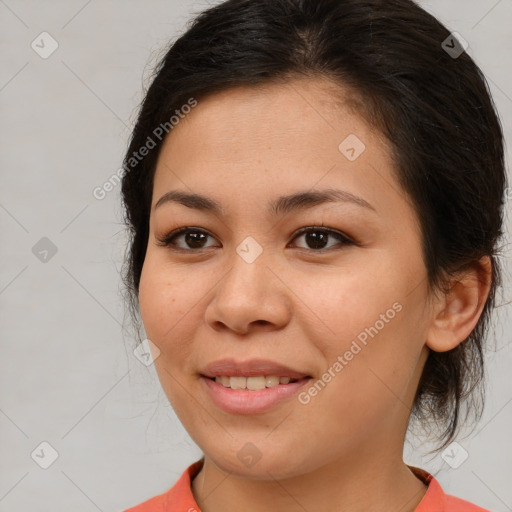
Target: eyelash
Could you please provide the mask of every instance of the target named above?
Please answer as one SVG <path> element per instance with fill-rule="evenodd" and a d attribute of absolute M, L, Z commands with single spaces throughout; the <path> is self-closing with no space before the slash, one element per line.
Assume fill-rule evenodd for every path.
<path fill-rule="evenodd" d="M 177 247 L 175 243 L 172 242 L 173 239 L 181 235 L 191 233 L 201 233 L 213 238 L 213 236 L 203 229 L 191 227 L 185 227 L 172 231 L 163 237 L 158 239 L 157 245 L 167 247 L 171 250 L 179 252 L 199 252 L 205 249 L 209 249 L 212 247 L 208 247 L 196 249 L 185 249 Z M 331 229 L 325 228 L 323 224 L 319 226 L 310 226 L 299 229 L 293 236 L 293 240 L 304 234 L 315 232 L 320 232 L 324 234 L 330 235 L 340 240 L 342 246 L 358 245 L 355 242 L 342 233 Z M 312 249 L 301 247 L 298 249 L 320 253 L 330 252 L 332 249 L 336 250 L 334 246 L 326 249 Z"/>

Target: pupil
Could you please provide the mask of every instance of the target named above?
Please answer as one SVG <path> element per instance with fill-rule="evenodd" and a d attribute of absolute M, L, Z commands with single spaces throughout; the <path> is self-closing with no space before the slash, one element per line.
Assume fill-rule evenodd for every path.
<path fill-rule="evenodd" d="M 316 232 L 308 232 L 310 233 L 306 233 L 306 242 L 311 246 L 314 248 L 321 248 L 325 246 L 327 235 L 326 233 Z"/>
<path fill-rule="evenodd" d="M 202 248 L 201 241 L 200 237 L 202 237 L 204 242 L 205 234 L 203 233 L 190 233 L 190 232 L 185 235 L 185 240 L 188 245 L 195 248 Z"/>

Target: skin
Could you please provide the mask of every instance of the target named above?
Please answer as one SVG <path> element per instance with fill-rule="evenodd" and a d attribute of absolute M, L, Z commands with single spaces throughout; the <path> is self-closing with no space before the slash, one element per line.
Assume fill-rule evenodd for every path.
<path fill-rule="evenodd" d="M 292 511 L 414 511 L 428 489 L 402 461 L 403 446 L 413 399 L 429 350 L 448 351 L 466 338 L 478 321 L 489 287 L 489 261 L 461 276 L 448 295 L 432 297 L 428 292 L 419 225 L 410 201 L 395 180 L 390 148 L 384 137 L 344 102 L 335 102 L 331 84 L 321 79 L 299 79 L 284 85 L 236 88 L 204 98 L 166 137 L 156 168 L 147 252 L 141 276 L 139 295 L 141 314 L 147 337 L 162 351 L 154 363 L 164 392 L 187 431 L 206 456 L 204 466 L 192 483 L 193 494 L 202 512 L 287 510 Z M 236 359 L 271 358 L 319 379 L 350 346 L 352 341 L 398 301 L 402 308 L 306 406 L 294 397 L 263 414 L 241 416 L 223 412 L 210 401 L 198 374 L 210 362 L 229 356 Z M 329 202 L 276 218 L 266 213 L 268 201 L 280 195 L 327 188 L 343 189 L 367 200 L 376 212 L 349 203 Z M 155 209 L 156 201 L 170 189 L 199 193 L 215 199 L 226 209 L 222 216 L 168 202 Z M 303 235 L 295 236 L 297 229 L 322 224 L 358 242 L 347 246 L 330 234 L 324 255 Z M 184 235 L 174 239 L 181 252 L 157 243 L 171 231 L 189 225 L 209 232 L 202 250 L 186 244 Z M 349 161 L 337 147 L 352 132 L 367 146 L 355 161 Z M 264 251 L 249 265 L 235 250 L 248 235 L 254 238 Z M 247 468 L 236 455 L 250 441 L 262 455 L 257 463 Z"/>

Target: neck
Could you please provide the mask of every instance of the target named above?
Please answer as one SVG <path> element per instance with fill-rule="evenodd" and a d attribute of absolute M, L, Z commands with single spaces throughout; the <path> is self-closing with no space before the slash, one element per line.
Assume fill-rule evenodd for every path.
<path fill-rule="evenodd" d="M 402 460 L 392 461 L 374 456 L 363 463 L 363 456 L 349 461 L 337 459 L 308 473 L 280 480 L 270 478 L 263 480 L 256 480 L 224 471 L 214 464 L 212 460 L 205 456 L 204 466 L 192 482 L 192 492 L 202 512 L 221 512 L 240 509 L 249 512 L 263 512 L 280 509 L 290 512 L 304 512 L 304 510 L 326 511 L 334 509 L 345 512 L 380 512 L 387 511 L 414 512 L 427 490 L 427 486 L 417 478 Z"/>

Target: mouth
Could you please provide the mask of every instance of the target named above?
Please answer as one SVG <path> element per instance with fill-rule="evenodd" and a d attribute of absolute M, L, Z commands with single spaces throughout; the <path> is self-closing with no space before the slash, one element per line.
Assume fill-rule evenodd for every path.
<path fill-rule="evenodd" d="M 203 385 L 203 389 L 214 405 L 228 413 L 235 414 L 258 414 L 266 412 L 292 399 L 312 378 L 307 370 L 298 368 L 293 368 L 282 362 L 259 358 L 255 358 L 244 360 L 237 360 L 233 358 L 224 358 L 212 362 L 202 368 L 198 374 Z"/>
<path fill-rule="evenodd" d="M 230 376 L 226 375 L 210 377 L 206 375 L 201 374 L 201 376 L 225 387 L 238 390 L 245 390 L 256 391 L 265 389 L 304 381 L 310 379 L 310 376 L 305 376 L 300 378 L 296 378 L 285 376 L 270 376 L 266 375 L 256 376 Z"/>
<path fill-rule="evenodd" d="M 313 377 L 307 376 L 297 378 L 270 376 L 218 376 L 212 377 L 201 374 L 200 378 L 204 385 L 204 389 L 213 404 L 229 414 L 242 415 L 261 414 L 269 412 L 281 404 L 289 401 L 301 391 Z"/>

